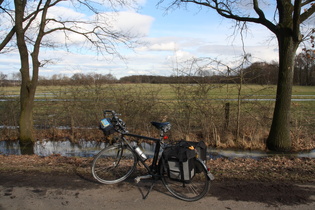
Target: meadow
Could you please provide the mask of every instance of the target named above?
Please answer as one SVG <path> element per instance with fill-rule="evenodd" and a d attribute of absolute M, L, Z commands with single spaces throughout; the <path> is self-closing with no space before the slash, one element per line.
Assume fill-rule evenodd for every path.
<path fill-rule="evenodd" d="M 199 140 L 204 140 L 208 145 L 221 148 L 230 147 L 249 149 L 265 149 L 265 145 L 272 119 L 275 100 L 276 86 L 244 85 L 232 84 L 108 84 L 97 85 L 65 86 L 39 86 L 37 90 L 34 117 L 35 131 L 38 139 L 51 139 L 60 140 L 65 139 L 75 141 L 81 139 L 102 141 L 104 138 L 101 131 L 98 131 L 98 121 L 103 118 L 102 110 L 111 109 L 122 114 L 121 118 L 126 122 L 130 132 L 139 134 L 156 136 L 157 132 L 150 125 L 150 121 L 169 121 L 172 125 L 170 137 L 174 139 Z M 293 143 L 295 150 L 301 150 L 314 148 L 315 136 L 314 132 L 315 124 L 315 88 L 306 86 L 294 86 L 291 105 L 291 130 Z M 1 140 L 17 139 L 17 132 L 16 128 L 18 124 L 19 104 L 18 99 L 19 87 L 0 87 Z"/>

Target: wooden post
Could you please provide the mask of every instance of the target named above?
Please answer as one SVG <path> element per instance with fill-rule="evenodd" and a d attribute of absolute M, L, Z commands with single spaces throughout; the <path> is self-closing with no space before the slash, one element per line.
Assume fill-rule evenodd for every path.
<path fill-rule="evenodd" d="M 225 128 L 227 129 L 229 125 L 229 119 L 230 107 L 230 103 L 225 103 Z"/>

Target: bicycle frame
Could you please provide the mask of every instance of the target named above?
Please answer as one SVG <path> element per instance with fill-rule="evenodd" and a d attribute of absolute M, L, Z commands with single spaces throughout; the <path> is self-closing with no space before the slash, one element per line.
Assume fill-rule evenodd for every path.
<path fill-rule="evenodd" d="M 158 170 L 158 162 L 160 149 L 161 147 L 162 137 L 158 138 L 154 138 L 140 135 L 128 133 L 121 133 L 121 136 L 125 144 L 126 143 L 136 155 L 140 161 L 147 170 L 149 174 L 153 176 L 157 174 Z M 136 153 L 134 148 L 130 143 L 125 137 L 125 136 L 136 137 L 134 138 L 140 139 L 144 139 L 154 141 L 156 142 L 152 164 L 150 166 L 144 162 L 140 156 Z"/>
<path fill-rule="evenodd" d="M 168 122 L 151 122 L 152 125 L 160 131 L 159 138 L 156 138 L 129 133 L 123 120 L 117 117 L 119 114 L 112 110 L 104 110 L 105 118 L 107 113 L 111 113 L 112 117 L 111 119 L 107 118 L 101 120 L 100 128 L 102 129 L 105 135 L 108 135 L 118 131 L 120 137 L 118 141 L 111 146 L 100 151 L 96 156 L 92 163 L 92 172 L 95 179 L 104 184 L 114 184 L 122 181 L 129 177 L 136 168 L 138 161 L 147 169 L 147 174 L 142 176 L 138 176 L 134 179 L 137 184 L 143 179 L 153 179 L 151 186 L 146 195 L 143 195 L 144 200 L 146 198 L 152 189 L 157 180 L 161 180 L 169 192 L 177 198 L 187 201 L 194 201 L 199 199 L 206 195 L 210 187 L 209 182 L 214 179 L 204 162 L 196 156 L 194 159 L 190 159 L 190 162 L 186 161 L 186 172 L 184 173 L 184 169 L 179 167 L 174 167 L 171 169 L 170 165 L 174 165 L 172 160 L 165 156 L 160 157 L 160 149 L 166 149 L 167 147 L 163 141 L 168 137 L 164 134 L 171 129 L 171 124 Z M 155 145 L 153 158 L 151 165 L 146 161 L 147 159 L 140 149 L 140 151 L 138 150 L 138 141 L 141 139 L 155 142 Z M 176 176 L 185 177 L 183 176 L 191 173 L 188 182 L 183 182 L 183 178 L 181 178 L 182 181 L 178 180 L 178 177 L 175 179 L 169 174 L 175 172 Z M 131 151 L 132 155 L 132 163 L 129 167 L 129 157 Z M 111 151 L 114 151 L 117 157 L 111 158 Z M 180 147 L 180 143 L 174 146 L 176 148 Z M 186 149 L 192 149 L 186 145 Z M 179 161 L 174 163 L 179 163 L 185 164 Z M 121 167 L 119 166 L 121 160 L 122 162 Z M 135 146 L 133 141 L 137 142 Z M 126 170 L 124 172 L 124 166 Z M 189 165 L 192 160 L 193 162 Z"/>

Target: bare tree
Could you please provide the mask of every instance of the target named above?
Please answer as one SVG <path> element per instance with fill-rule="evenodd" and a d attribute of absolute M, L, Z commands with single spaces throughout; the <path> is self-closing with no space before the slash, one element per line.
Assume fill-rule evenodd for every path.
<path fill-rule="evenodd" d="M 66 18 L 59 16 L 56 17 L 49 13 L 53 8 L 66 1 L 62 0 L 37 0 L 33 1 L 21 0 L 16 0 L 12 3 L 3 4 L 6 0 L 1 0 L 0 9 L 7 19 L 11 20 L 11 28 L 7 26 L 7 32 L 4 36 L 0 45 L 0 52 L 11 42 L 15 43 L 20 56 L 21 66 L 20 71 L 22 80 L 20 94 L 20 117 L 19 122 L 20 142 L 21 146 L 30 145 L 34 144 L 33 125 L 33 112 L 35 92 L 37 87 L 39 75 L 39 69 L 43 66 L 43 62 L 39 61 L 40 49 L 44 47 L 56 47 L 52 34 L 58 33 L 58 36 L 64 37 L 64 43 L 70 51 L 70 46 L 72 34 L 81 37 L 86 41 L 84 45 L 88 44 L 101 54 L 107 54 L 118 55 L 117 46 L 122 43 L 130 48 L 134 38 L 128 33 L 114 28 L 106 17 L 102 15 L 102 11 L 115 11 L 115 7 L 127 6 L 134 1 L 124 0 L 114 1 L 110 0 L 98 1 L 83 0 L 71 1 L 67 1 L 73 8 L 77 7 L 83 10 L 88 10 L 96 15 L 94 20 L 82 20 L 78 18 L 70 19 L 65 13 Z"/>
<path fill-rule="evenodd" d="M 300 85 L 314 85 L 312 78 L 315 67 L 315 53 L 313 50 L 309 49 L 304 49 L 302 53 L 300 53 L 296 56 L 295 65 L 295 82 Z"/>
<path fill-rule="evenodd" d="M 314 0 L 284 0 L 270 1 L 248 0 L 244 1 L 224 0 L 172 0 L 169 7 L 177 7 L 184 6 L 191 3 L 212 9 L 225 18 L 231 19 L 236 21 L 236 25 L 240 26 L 239 22 L 246 23 L 256 23 L 264 26 L 272 32 L 277 39 L 279 48 L 279 68 L 276 101 L 273 119 L 269 135 L 267 141 L 267 146 L 270 150 L 283 151 L 287 151 L 291 149 L 290 125 L 290 108 L 292 91 L 294 62 L 296 51 L 303 38 L 301 31 L 301 26 L 311 18 L 315 11 L 315 5 Z M 275 11 L 273 15 L 268 14 L 268 11 Z M 167 0 L 162 0 L 162 2 Z"/>
<path fill-rule="evenodd" d="M 0 72 L 0 87 L 5 84 L 5 81 L 7 77 L 7 75 L 3 74 L 4 73 Z"/>
<path fill-rule="evenodd" d="M 1 71 L 0 73 L 0 79 L 1 81 L 6 79 L 7 77 L 7 75 L 2 73 Z"/>

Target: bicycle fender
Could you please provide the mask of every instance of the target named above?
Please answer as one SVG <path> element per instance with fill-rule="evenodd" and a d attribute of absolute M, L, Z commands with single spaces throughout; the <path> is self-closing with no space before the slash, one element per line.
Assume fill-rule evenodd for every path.
<path fill-rule="evenodd" d="M 210 180 L 213 181 L 215 178 L 211 172 L 210 172 L 205 164 L 201 159 L 198 158 L 196 159 L 202 163 L 202 165 L 207 172 L 207 175 Z"/>
<path fill-rule="evenodd" d="M 212 182 L 214 179 L 215 179 L 211 172 L 208 171 L 207 175 Z"/>

